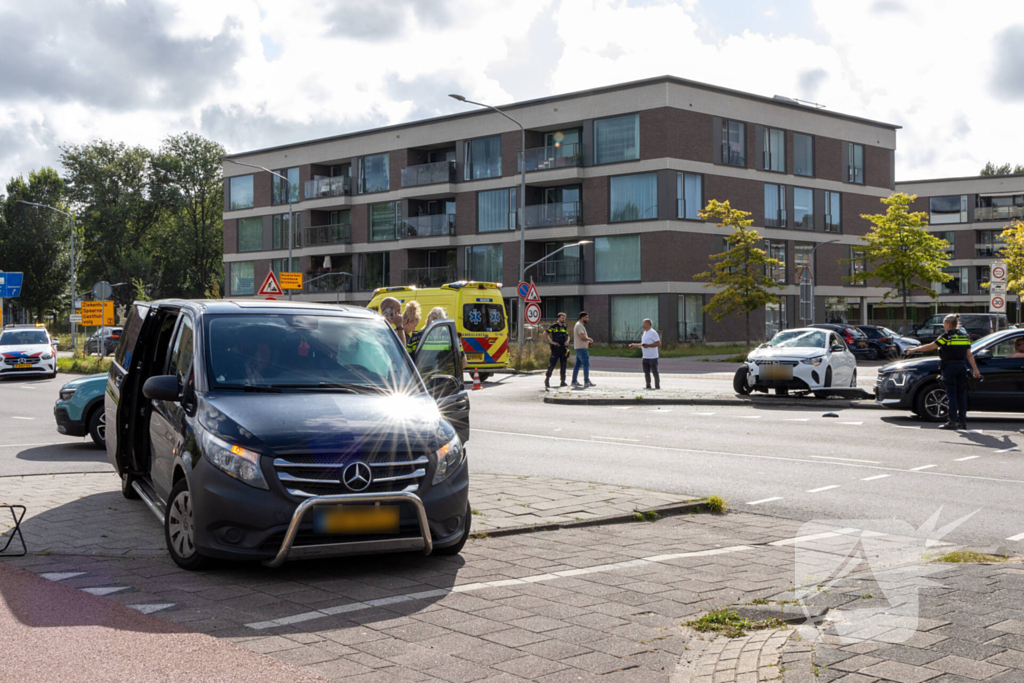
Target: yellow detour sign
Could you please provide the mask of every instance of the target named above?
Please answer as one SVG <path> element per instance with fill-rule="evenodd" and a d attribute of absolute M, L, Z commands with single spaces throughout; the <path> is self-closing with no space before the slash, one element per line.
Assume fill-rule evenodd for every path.
<path fill-rule="evenodd" d="M 82 324 L 86 326 L 101 326 L 106 325 L 111 326 L 115 324 L 114 319 L 114 305 L 113 301 L 83 301 L 81 304 L 81 312 Z"/>
<path fill-rule="evenodd" d="M 303 280 L 301 272 L 296 273 L 284 272 L 279 273 L 279 282 L 282 289 L 287 290 L 301 290 L 303 287 Z"/>

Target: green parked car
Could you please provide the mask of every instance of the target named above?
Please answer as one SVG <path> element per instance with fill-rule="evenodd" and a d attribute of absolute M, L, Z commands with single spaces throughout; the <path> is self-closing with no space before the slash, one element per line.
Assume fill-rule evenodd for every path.
<path fill-rule="evenodd" d="M 103 373 L 80 378 L 67 383 L 60 389 L 60 396 L 53 407 L 58 432 L 73 436 L 84 436 L 88 433 L 98 447 L 105 448 L 105 424 L 104 395 L 107 382 L 107 374 Z"/>

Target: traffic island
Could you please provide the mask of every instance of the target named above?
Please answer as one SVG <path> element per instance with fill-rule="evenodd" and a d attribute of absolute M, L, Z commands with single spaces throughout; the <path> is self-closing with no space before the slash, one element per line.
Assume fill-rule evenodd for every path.
<path fill-rule="evenodd" d="M 616 406 L 629 405 L 720 405 L 728 406 L 747 405 L 762 407 L 767 406 L 786 406 L 837 409 L 859 408 L 866 409 L 879 409 L 871 395 L 861 389 L 834 391 L 829 398 L 821 398 L 813 395 L 803 396 L 781 396 L 762 394 L 741 395 L 726 391 L 683 389 L 633 389 L 601 386 L 587 389 L 561 389 L 544 392 L 541 399 L 546 403 L 564 405 Z"/>

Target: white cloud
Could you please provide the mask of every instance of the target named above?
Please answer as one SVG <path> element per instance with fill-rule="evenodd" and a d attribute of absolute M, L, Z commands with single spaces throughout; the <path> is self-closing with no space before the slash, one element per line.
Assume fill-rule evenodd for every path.
<path fill-rule="evenodd" d="M 991 0 L 982 12 L 967 12 L 954 0 L 879 0 L 869 3 L 839 3 L 829 0 L 733 1 L 769 19 L 744 30 L 720 19 L 712 25 L 698 0 L 341 0 L 321 3 L 278 2 L 269 0 L 182 0 L 170 7 L 160 0 L 90 6 L 107 16 L 151 3 L 164 23 L 159 27 L 179 63 L 158 64 L 128 35 L 121 41 L 89 39 L 79 13 L 62 20 L 32 3 L 0 0 L 0 22 L 15 17 L 50 54 L 75 54 L 76 67 L 91 73 L 90 89 L 41 73 L 29 85 L 5 71 L 0 81 L 0 180 L 56 160 L 56 144 L 104 137 L 155 146 L 162 137 L 188 129 L 216 136 L 234 151 L 463 110 L 465 106 L 445 97 L 454 89 L 476 100 L 500 103 L 667 74 L 758 93 L 812 99 L 832 110 L 899 124 L 898 175 L 905 179 L 977 173 L 986 160 L 1024 162 L 1024 139 L 1009 132 L 1024 110 L 1024 58 L 1018 37 L 1024 36 L 1024 25 L 994 24 L 990 18 L 1017 16 L 1018 0 Z M 194 87 L 182 89 L 181 65 L 215 64 L 201 53 L 209 45 L 224 45 L 216 72 L 196 73 Z M 797 35 L 793 13 L 814 27 L 814 35 Z M 147 55 L 144 65 L 123 55 Z"/>

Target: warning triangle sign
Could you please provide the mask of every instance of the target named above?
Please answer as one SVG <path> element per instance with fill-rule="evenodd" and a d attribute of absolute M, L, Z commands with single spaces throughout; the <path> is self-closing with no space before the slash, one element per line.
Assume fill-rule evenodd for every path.
<path fill-rule="evenodd" d="M 268 274 L 257 294 L 260 296 L 281 295 L 283 291 L 272 269 Z"/>
<path fill-rule="evenodd" d="M 540 303 L 541 299 L 533 282 L 531 281 L 528 292 L 524 302 L 531 303 Z"/>

